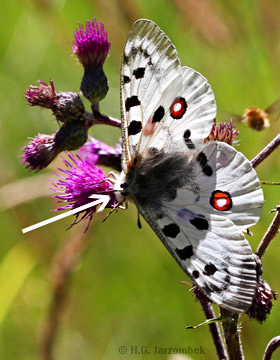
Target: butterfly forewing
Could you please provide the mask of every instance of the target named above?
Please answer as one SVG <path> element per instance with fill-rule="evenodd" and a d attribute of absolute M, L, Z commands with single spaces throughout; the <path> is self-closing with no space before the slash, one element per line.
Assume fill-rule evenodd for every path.
<path fill-rule="evenodd" d="M 180 63 L 176 50 L 166 35 L 152 22 L 143 20 L 139 20 L 133 26 L 130 32 L 124 49 L 121 70 L 121 96 L 123 123 L 123 154 L 122 163 L 124 170 L 127 166 L 138 153 L 141 141 L 142 131 L 150 118 L 155 105 L 159 102 L 163 91 L 162 87 L 166 88 L 175 78 L 180 77 L 181 70 Z"/>
<path fill-rule="evenodd" d="M 121 73 L 121 91 L 123 126 L 123 151 L 122 166 L 125 171 L 137 156 L 137 162 L 152 151 L 161 151 L 170 152 L 174 151 L 174 144 L 178 148 L 185 146 L 192 148 L 203 142 L 203 138 L 209 134 L 216 114 L 216 105 L 211 87 L 203 76 L 188 67 L 181 67 L 175 47 L 167 36 L 151 21 L 139 20 L 134 25 L 129 33 L 123 54 Z"/>

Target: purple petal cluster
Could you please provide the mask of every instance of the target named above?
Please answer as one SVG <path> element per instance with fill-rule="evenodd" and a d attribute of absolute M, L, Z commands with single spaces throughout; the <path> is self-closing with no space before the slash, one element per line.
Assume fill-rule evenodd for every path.
<path fill-rule="evenodd" d="M 212 141 L 210 140 L 225 142 L 230 145 L 234 145 L 233 144 L 239 133 L 239 130 L 235 130 L 235 126 L 233 124 L 231 119 L 229 124 L 225 123 L 227 122 L 222 122 L 218 124 L 217 125 L 216 120 L 215 118 L 213 125 L 213 126 L 209 135 L 204 141 L 205 142 Z"/>
<path fill-rule="evenodd" d="M 85 159 L 87 159 L 91 164 L 111 167 L 112 168 L 121 171 L 121 154 L 122 150 L 120 144 L 118 144 L 114 147 L 106 144 L 92 137 L 89 137 L 89 141 L 82 147 L 80 149 Z"/>
<path fill-rule="evenodd" d="M 62 206 L 58 206 L 54 211 L 60 210 L 73 209 L 93 201 L 95 201 L 88 197 L 93 194 L 106 194 L 110 195 L 111 199 L 107 206 L 108 207 L 112 207 L 115 202 L 115 198 L 113 190 L 113 186 L 110 182 L 106 180 L 106 176 L 101 169 L 97 168 L 90 162 L 79 155 L 67 154 L 69 160 L 62 157 L 63 161 L 67 168 L 68 169 L 57 169 L 63 174 L 55 174 L 60 178 L 56 181 L 51 181 L 55 189 L 51 189 L 58 194 L 52 196 L 59 200 L 54 201 L 63 204 Z M 94 206 L 84 211 L 84 214 L 81 219 L 91 218 L 93 214 L 96 210 L 96 206 Z M 78 213 L 75 220 L 77 220 L 80 213 Z"/>
<path fill-rule="evenodd" d="M 48 166 L 51 161 L 56 157 L 59 151 L 55 144 L 55 134 L 51 135 L 41 134 L 37 134 L 35 138 L 30 142 L 30 144 L 22 148 L 24 154 L 20 156 L 22 158 L 22 162 L 25 164 L 27 169 L 34 170 L 40 170 Z"/>
<path fill-rule="evenodd" d="M 39 82 L 40 86 L 35 86 L 31 85 L 26 91 L 25 93 L 25 97 L 27 100 L 30 106 L 40 106 L 46 108 L 52 109 L 56 106 L 58 101 L 57 98 L 57 94 L 54 88 L 54 85 L 52 80 L 50 80 L 50 85 L 38 79 L 38 84 Z"/>
<path fill-rule="evenodd" d="M 248 316 L 255 319 L 261 323 L 266 320 L 267 317 L 270 313 L 272 306 L 272 299 L 276 300 L 277 298 L 276 293 L 270 288 L 269 284 L 262 280 L 261 279 L 258 283 L 254 299 L 252 304 L 248 310 L 247 311 Z"/>
<path fill-rule="evenodd" d="M 75 40 L 72 47 L 74 52 L 84 67 L 87 67 L 99 65 L 99 66 L 103 65 L 108 54 L 110 47 L 110 43 L 108 40 L 107 33 L 104 28 L 104 24 L 102 23 L 99 25 L 95 18 L 86 22 L 85 30 L 82 24 L 79 24 L 79 27 L 74 33 Z"/>

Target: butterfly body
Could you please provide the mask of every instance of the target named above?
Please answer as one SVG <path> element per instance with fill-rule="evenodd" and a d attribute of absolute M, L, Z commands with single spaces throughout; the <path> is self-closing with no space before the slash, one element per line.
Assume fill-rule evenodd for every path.
<path fill-rule="evenodd" d="M 258 178 L 249 161 L 231 146 L 217 141 L 203 142 L 211 130 L 216 113 L 216 105 L 213 92 L 206 79 L 199 73 L 187 67 L 181 67 L 176 50 L 169 39 L 153 22 L 146 20 L 139 20 L 132 26 L 123 54 L 121 75 L 122 127 L 122 174 L 115 188 L 119 190 L 119 200 L 133 199 L 140 213 L 149 224 L 180 266 L 205 295 L 223 307 L 232 311 L 242 312 L 247 310 L 252 302 L 257 284 L 256 263 L 251 248 L 242 231 L 256 223 L 260 215 L 263 199 Z"/>

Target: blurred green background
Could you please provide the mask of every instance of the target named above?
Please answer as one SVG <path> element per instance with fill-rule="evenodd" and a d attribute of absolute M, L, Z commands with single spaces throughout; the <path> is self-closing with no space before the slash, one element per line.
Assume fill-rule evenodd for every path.
<path fill-rule="evenodd" d="M 51 200 L 48 179 L 53 177 L 52 172 L 61 163 L 59 159 L 46 170 L 38 174 L 28 172 L 22 165 L 18 156 L 29 138 L 38 133 L 51 133 L 57 130 L 57 123 L 48 111 L 28 107 L 23 95 L 25 89 L 40 79 L 48 82 L 51 77 L 57 90 L 78 92 L 83 69 L 72 54 L 73 31 L 79 23 L 94 17 L 105 24 L 111 44 L 110 55 L 104 66 L 110 83 L 110 91 L 101 104 L 101 112 L 120 118 L 119 91 L 119 71 L 121 52 L 130 27 L 137 18 L 151 18 L 166 32 L 177 48 L 182 64 L 192 67 L 207 77 L 214 90 L 218 106 L 218 120 L 225 120 L 224 112 L 241 113 L 248 106 L 267 107 L 280 96 L 280 2 L 276 0 L 240 0 L 233 2 L 218 0 L 81 0 L 43 0 L 15 1 L 1 0 L 0 73 L 1 80 L 0 95 L 0 205 L 1 209 L 0 274 L 0 359 L 27 360 L 41 358 L 39 346 L 43 325 L 47 318 L 52 296 L 52 268 L 56 252 L 66 243 L 84 234 L 85 222 L 67 231 L 72 219 L 68 218 L 23 235 L 21 229 L 48 218 L 54 205 Z M 63 314 L 54 347 L 54 359 L 66 360 L 119 359 L 170 359 L 169 355 L 131 355 L 130 346 L 167 347 L 205 347 L 205 355 L 190 355 L 194 359 L 215 359 L 215 349 L 207 326 L 194 331 L 186 330 L 185 326 L 202 322 L 205 316 L 187 287 L 178 282 L 187 278 L 147 225 L 140 232 L 136 224 L 136 212 L 132 204 L 128 211 L 119 211 L 102 224 L 103 215 L 96 215 L 88 234 L 89 244 L 77 266 L 69 286 L 67 301 L 63 305 Z M 276 301 L 271 315 L 263 325 L 242 316 L 242 337 L 246 359 L 260 359 L 269 340 L 279 334 L 280 304 Z M 237 123 L 240 132 L 238 149 L 251 159 L 279 132 L 279 121 L 263 132 L 254 132 Z M 269 212 L 279 201 L 279 187 L 266 185 L 263 215 L 258 225 L 253 228 L 254 236 L 249 239 L 254 251 L 273 217 Z M 280 253 L 278 236 L 263 259 L 264 277 L 275 291 L 279 291 Z M 279 149 L 256 169 L 261 180 L 280 181 Z M 97 125 L 91 129 L 91 135 L 112 145 L 118 141 L 120 130 Z M 123 345 L 129 348 L 127 355 L 120 355 L 118 348 Z"/>

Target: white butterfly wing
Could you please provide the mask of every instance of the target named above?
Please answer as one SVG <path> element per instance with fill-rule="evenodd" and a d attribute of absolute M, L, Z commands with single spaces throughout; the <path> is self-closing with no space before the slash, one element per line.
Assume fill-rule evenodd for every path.
<path fill-rule="evenodd" d="M 165 217 L 159 221 L 155 217 L 150 207 L 146 207 L 140 210 L 142 215 L 152 228 L 175 259 L 179 265 L 207 297 L 222 307 L 231 311 L 240 312 L 245 312 L 252 303 L 256 287 L 256 263 L 250 246 L 243 233 L 239 231 L 233 223 L 224 217 L 214 216 L 207 216 L 206 220 L 211 223 L 211 229 L 199 232 L 195 229 L 191 229 L 184 224 L 180 223 L 177 227 L 173 227 L 174 221 L 171 217 Z M 180 235 L 175 236 L 179 228 Z"/>
<path fill-rule="evenodd" d="M 246 311 L 252 302 L 256 285 L 256 264 L 249 244 L 242 233 L 247 227 L 256 223 L 260 215 L 263 200 L 263 196 L 257 176 L 247 159 L 233 148 L 223 143 L 211 142 L 204 145 L 202 140 L 209 135 L 216 113 L 216 105 L 212 89 L 204 77 L 190 68 L 181 67 L 176 50 L 169 39 L 153 22 L 146 20 L 139 20 L 133 26 L 129 34 L 123 53 L 121 73 L 122 135 L 123 140 L 122 163 L 126 188 L 123 194 L 131 194 L 137 202 L 141 213 L 182 268 L 210 299 L 227 309 L 234 311 Z"/>
<path fill-rule="evenodd" d="M 216 105 L 213 92 L 206 79 L 197 72 L 187 67 L 182 68 L 175 48 L 168 37 L 153 22 L 146 20 L 138 20 L 133 26 L 129 34 L 123 53 L 121 71 L 122 132 L 123 140 L 122 168 L 125 172 L 139 154 L 143 157 L 155 150 L 174 151 L 174 144 L 178 149 L 184 146 L 190 149 L 195 148 L 210 132 L 216 113 Z M 139 156 L 137 161 L 141 161 Z"/>
<path fill-rule="evenodd" d="M 256 265 L 251 248 L 242 231 L 247 227 L 256 223 L 259 218 L 263 201 L 263 196 L 257 176 L 249 161 L 240 153 L 227 144 L 218 142 L 210 142 L 203 147 L 186 165 L 182 172 L 186 174 L 184 185 L 174 191 L 170 185 L 168 191 L 174 197 L 169 201 L 162 201 L 163 193 L 158 198 L 154 198 L 140 210 L 142 214 L 166 246 L 181 267 L 210 299 L 223 307 L 233 311 L 245 312 L 251 304 L 256 286 Z M 217 202 L 213 201 L 213 193 L 224 194 L 225 198 L 218 198 Z M 174 154 L 174 159 L 182 154 Z M 226 198 L 230 202 L 223 202 Z M 163 173 L 163 182 L 166 177 Z M 168 166 L 165 172 L 169 172 Z"/>
<path fill-rule="evenodd" d="M 195 200 L 193 207 L 196 212 L 210 213 L 215 214 L 221 214 L 231 220 L 239 229 L 244 231 L 249 227 L 257 223 L 260 217 L 264 200 L 262 191 L 258 177 L 251 164 L 245 156 L 226 143 L 216 142 L 208 142 L 196 156 L 192 169 L 193 173 L 192 176 L 196 179 L 199 184 L 199 195 Z M 225 198 L 221 198 L 221 206 L 217 200 L 215 202 L 212 195 L 225 193 Z M 183 188 L 178 197 L 188 197 Z M 225 200 L 229 201 L 229 206 L 222 206 Z"/>

